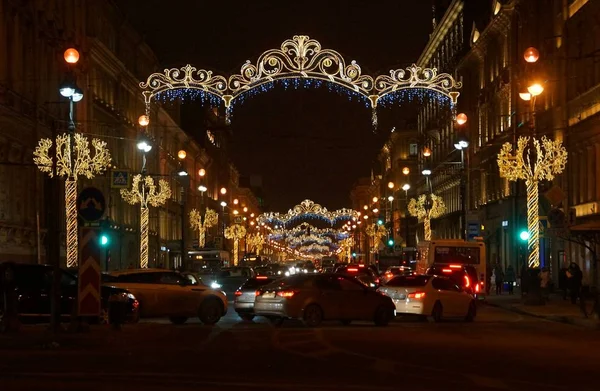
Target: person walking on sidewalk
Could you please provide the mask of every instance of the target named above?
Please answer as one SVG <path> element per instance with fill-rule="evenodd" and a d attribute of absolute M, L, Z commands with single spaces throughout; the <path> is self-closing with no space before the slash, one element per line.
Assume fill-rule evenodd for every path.
<path fill-rule="evenodd" d="M 504 279 L 508 285 L 508 292 L 511 296 L 514 292 L 514 284 L 516 281 L 516 275 L 514 269 L 511 264 L 509 265 L 506 270 L 505 274 Z"/>
<path fill-rule="evenodd" d="M 501 266 L 500 263 L 497 263 L 494 271 L 495 277 L 496 293 L 497 295 L 501 295 L 502 291 L 502 287 L 504 280 L 504 274 Z"/>
<path fill-rule="evenodd" d="M 540 280 L 540 286 L 542 297 L 546 301 L 549 297 L 550 275 L 549 269 L 546 267 L 543 267 L 539 276 Z"/>

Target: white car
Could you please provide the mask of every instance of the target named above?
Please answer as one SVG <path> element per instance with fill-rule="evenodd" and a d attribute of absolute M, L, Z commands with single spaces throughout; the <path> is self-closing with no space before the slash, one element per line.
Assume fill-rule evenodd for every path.
<path fill-rule="evenodd" d="M 111 281 L 104 284 L 120 288 L 126 289 L 134 295 L 139 301 L 139 313 L 141 318 L 168 317 L 175 324 L 183 324 L 191 317 L 197 316 L 202 323 L 210 325 L 217 323 L 227 312 L 228 303 L 224 293 L 193 281 L 188 277 L 176 271 L 159 269 L 139 269 L 135 270 L 127 270 L 110 273 Z"/>
<path fill-rule="evenodd" d="M 436 323 L 445 318 L 461 318 L 467 321 L 473 321 L 476 316 L 476 302 L 473 296 L 463 290 L 450 279 L 442 276 L 413 274 L 415 275 L 402 275 L 394 277 L 377 290 L 390 297 L 396 306 L 397 315 L 406 314 L 417 315 L 427 317 L 431 316 Z"/>

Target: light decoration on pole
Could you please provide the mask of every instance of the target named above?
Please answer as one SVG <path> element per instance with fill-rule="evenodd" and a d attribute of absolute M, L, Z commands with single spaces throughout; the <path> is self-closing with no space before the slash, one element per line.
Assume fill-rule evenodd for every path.
<path fill-rule="evenodd" d="M 185 97 L 196 98 L 215 104 L 222 100 L 226 109 L 226 121 L 230 120 L 233 101 L 239 99 L 243 101 L 246 96 L 270 90 L 276 83 L 288 87 L 319 87 L 323 84 L 340 92 L 344 92 L 351 98 L 360 98 L 372 111 L 372 125 L 377 128 L 377 109 L 378 103 L 385 105 L 399 99 L 422 99 L 426 96 L 454 106 L 460 93 L 456 90 L 463 86 L 448 73 L 438 73 L 437 68 L 422 68 L 414 64 L 410 67 L 392 70 L 385 74 L 375 77 L 361 73 L 362 69 L 356 61 L 348 61 L 337 51 L 330 49 L 323 49 L 319 42 L 305 35 L 296 35 L 281 44 L 279 49 L 271 49 L 262 53 L 255 64 L 247 60 L 240 68 L 240 73 L 225 77 L 204 69 L 198 69 L 189 65 L 179 68 L 166 69 L 162 72 L 152 74 L 140 84 L 148 108 L 153 98 L 172 100 Z"/>
<path fill-rule="evenodd" d="M 366 234 L 373 239 L 373 245 L 370 252 L 378 252 L 378 245 L 383 238 L 388 236 L 388 232 L 384 225 L 377 224 L 370 224 L 366 229 Z"/>
<path fill-rule="evenodd" d="M 446 207 L 442 198 L 434 194 L 430 194 L 429 196 L 431 204 L 428 204 L 428 195 L 422 194 L 416 199 L 411 199 L 408 206 L 409 213 L 413 216 L 424 222 L 424 241 L 431 241 L 431 219 L 439 217 L 446 211 Z"/>
<path fill-rule="evenodd" d="M 248 245 L 249 245 L 251 249 L 255 249 L 256 255 L 260 255 L 260 253 L 265 243 L 265 239 L 264 236 L 257 232 L 248 236 Z"/>
<path fill-rule="evenodd" d="M 239 242 L 240 240 L 245 237 L 246 233 L 245 227 L 239 224 L 235 224 L 226 228 L 224 235 L 228 239 L 232 239 L 234 242 L 234 250 L 233 254 L 234 262 L 234 266 L 238 266 Z"/>
<path fill-rule="evenodd" d="M 167 181 L 163 179 L 159 180 L 159 188 L 158 190 L 153 178 L 149 176 L 143 177 L 140 173 L 133 177 L 131 190 L 125 189 L 121 189 L 120 193 L 123 199 L 131 205 L 140 204 L 140 268 L 148 268 L 148 235 L 149 213 L 148 206 L 158 207 L 164 204 L 171 195 L 171 190 Z"/>
<path fill-rule="evenodd" d="M 552 181 L 555 176 L 563 172 L 567 161 L 567 152 L 560 140 L 553 141 L 543 137 L 539 140 L 535 138 L 519 137 L 514 155 L 512 143 L 504 143 L 497 159 L 499 168 L 500 176 L 510 181 L 525 180 L 527 193 L 527 219 L 529 236 L 528 241 L 528 264 L 530 268 L 538 268 L 540 263 L 539 256 L 539 192 L 538 185 L 540 181 L 545 180 Z M 532 144 L 528 143 L 531 138 Z"/>
<path fill-rule="evenodd" d="M 340 247 L 342 252 L 346 258 L 346 259 L 351 260 L 352 256 L 352 249 L 354 246 L 354 239 L 351 237 L 341 240 L 340 243 Z"/>
<path fill-rule="evenodd" d="M 218 224 L 218 214 L 214 209 L 206 208 L 203 220 L 201 213 L 197 209 L 193 209 L 189 212 L 189 216 L 191 228 L 198 231 L 198 244 L 199 248 L 204 248 L 205 244 L 206 232 L 207 229 L 214 226 Z"/>
<path fill-rule="evenodd" d="M 91 144 L 94 149 L 94 155 L 91 156 L 89 141 L 84 135 L 75 132 L 72 137 L 68 134 L 58 135 L 55 142 L 56 146 L 56 173 L 52 170 L 54 158 L 50 156 L 49 152 L 53 144 L 51 139 L 41 139 L 33 154 L 33 159 L 39 170 L 46 173 L 51 177 L 55 176 L 66 176 L 65 188 L 66 232 L 66 259 L 68 268 L 76 267 L 78 263 L 78 237 L 76 200 L 77 196 L 77 182 L 79 175 L 90 179 L 106 170 L 111 162 L 111 158 L 105 142 L 93 138 Z"/>

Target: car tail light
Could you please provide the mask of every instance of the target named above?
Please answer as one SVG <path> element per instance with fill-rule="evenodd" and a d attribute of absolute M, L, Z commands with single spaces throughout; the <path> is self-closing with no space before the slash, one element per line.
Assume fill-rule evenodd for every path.
<path fill-rule="evenodd" d="M 259 296 L 263 293 L 259 290 L 255 291 L 255 296 Z"/>
<path fill-rule="evenodd" d="M 478 292 L 476 293 L 480 292 L 480 286 L 481 285 L 477 284 L 475 286 L 475 292 Z"/>
<path fill-rule="evenodd" d="M 139 301 L 136 299 L 135 299 L 132 304 L 132 306 L 135 310 L 136 309 L 139 307 Z"/>
<path fill-rule="evenodd" d="M 347 268 L 348 272 L 358 272 L 358 268 L 348 268 L 348 270 Z"/>
<path fill-rule="evenodd" d="M 446 273 L 450 273 L 454 272 L 450 269 L 445 268 L 441 270 L 443 271 L 441 272 Z"/>
<path fill-rule="evenodd" d="M 425 297 L 425 292 L 411 292 L 413 293 L 409 293 L 407 297 L 411 299 L 421 299 Z"/>
<path fill-rule="evenodd" d="M 234 295 L 237 296 L 241 296 L 242 294 L 243 293 L 239 290 L 235 291 Z"/>
<path fill-rule="evenodd" d="M 359 264 L 358 266 L 359 268 L 363 268 L 366 266 L 363 264 Z"/>
<path fill-rule="evenodd" d="M 470 287 L 470 280 L 468 276 L 466 275 L 464 276 L 465 282 L 465 287 L 468 288 Z"/>
<path fill-rule="evenodd" d="M 459 265 L 449 265 L 450 268 L 457 269 L 459 269 L 463 266 Z"/>
<path fill-rule="evenodd" d="M 268 279 L 268 277 L 266 276 L 257 276 L 256 279 L 263 280 Z"/>
<path fill-rule="evenodd" d="M 380 282 L 380 280 L 378 277 L 377 280 L 376 278 L 374 282 L 377 284 L 381 283 Z"/>
<path fill-rule="evenodd" d="M 277 291 L 277 296 L 285 298 L 290 298 L 294 296 L 296 292 L 294 291 L 279 291 L 278 293 Z"/>

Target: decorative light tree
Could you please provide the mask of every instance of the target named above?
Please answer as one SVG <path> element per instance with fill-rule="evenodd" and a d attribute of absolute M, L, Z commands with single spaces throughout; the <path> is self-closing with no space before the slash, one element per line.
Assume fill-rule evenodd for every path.
<path fill-rule="evenodd" d="M 354 245 L 354 240 L 351 236 L 340 241 L 340 247 L 342 250 L 342 252 L 346 258 L 346 259 L 350 260 L 352 256 L 352 249 Z"/>
<path fill-rule="evenodd" d="M 203 220 L 201 214 L 197 209 L 192 209 L 189 214 L 190 223 L 192 228 L 198 231 L 199 237 L 198 245 L 201 249 L 205 246 L 206 230 L 211 227 L 216 225 L 218 221 L 218 216 L 217 212 L 209 208 L 206 208 L 204 218 Z"/>
<path fill-rule="evenodd" d="M 538 185 L 541 180 L 553 180 L 556 175 L 563 172 L 567 161 L 567 152 L 560 140 L 553 141 L 543 137 L 539 140 L 531 137 L 532 144 L 529 143 L 530 137 L 519 137 L 517 144 L 517 149 L 513 155 L 513 147 L 511 143 L 505 143 L 498 155 L 498 164 L 501 177 L 514 181 L 521 179 L 526 180 L 527 200 L 527 219 L 529 235 L 528 242 L 528 264 L 530 268 L 540 267 L 539 253 L 539 193 Z"/>
<path fill-rule="evenodd" d="M 264 236 L 259 233 L 256 233 L 248 236 L 248 244 L 252 250 L 252 248 L 256 249 L 256 254 L 259 255 L 265 243 L 265 239 Z"/>
<path fill-rule="evenodd" d="M 234 251 L 233 255 L 234 261 L 234 266 L 238 265 L 239 241 L 246 236 L 246 228 L 239 224 L 235 224 L 226 228 L 225 233 L 225 238 L 234 240 Z"/>
<path fill-rule="evenodd" d="M 132 190 L 121 189 L 121 195 L 124 200 L 131 205 L 140 204 L 140 268 L 148 268 L 148 235 L 149 213 L 148 205 L 157 207 L 165 203 L 171 195 L 171 191 L 168 182 L 164 179 L 159 180 L 159 190 L 157 190 L 154 179 L 149 176 L 143 176 L 140 173 L 132 178 Z"/>
<path fill-rule="evenodd" d="M 377 252 L 378 245 L 381 240 L 388 235 L 387 229 L 383 225 L 377 224 L 372 224 L 366 228 L 367 235 L 373 239 L 373 246 L 371 250 L 373 253 Z"/>
<path fill-rule="evenodd" d="M 76 199 L 77 201 L 77 180 L 80 175 L 90 179 L 106 170 L 111 162 L 111 158 L 105 142 L 93 138 L 91 142 L 95 152 L 93 156 L 90 155 L 89 140 L 83 135 L 70 130 L 69 134 L 58 135 L 55 140 L 56 160 L 56 169 L 53 173 L 53 159 L 50 155 L 50 150 L 54 142 L 49 139 L 41 139 L 33 154 L 35 163 L 40 171 L 48 173 L 50 177 L 57 175 L 66 177 L 65 188 L 66 234 L 66 255 L 67 267 L 78 267 L 78 233 Z"/>
<path fill-rule="evenodd" d="M 430 200 L 428 200 L 428 195 L 422 194 L 416 199 L 411 199 L 408 206 L 409 213 L 413 216 L 424 222 L 424 240 L 428 241 L 431 240 L 431 219 L 439 217 L 445 212 L 446 208 L 443 199 L 439 196 L 432 194 L 429 195 Z"/>

